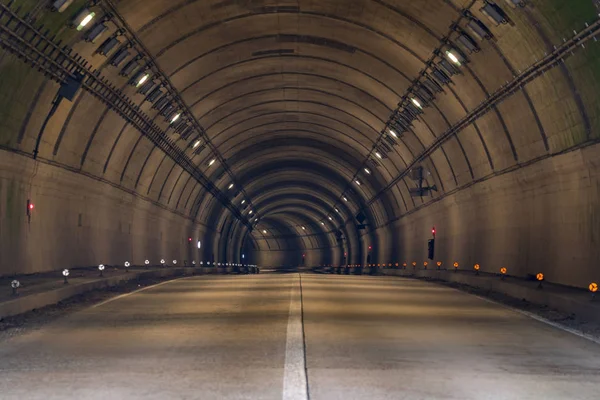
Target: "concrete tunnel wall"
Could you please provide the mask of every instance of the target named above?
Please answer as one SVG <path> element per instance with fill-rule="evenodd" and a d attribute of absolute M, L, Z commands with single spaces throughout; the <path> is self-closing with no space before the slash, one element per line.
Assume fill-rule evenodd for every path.
<path fill-rule="evenodd" d="M 342 7 L 335 1 L 300 1 L 298 10 L 283 1 L 258 1 L 251 4 L 221 4 L 215 9 L 213 2 L 116 1 L 118 11 L 180 93 L 246 193 L 234 197 L 227 189 L 232 177 L 222 165 L 206 167 L 214 155 L 208 147 L 195 154 L 191 145 L 201 136 L 183 140 L 170 129 L 167 133 L 250 221 L 248 210 L 239 204 L 245 197 L 262 220 L 250 231 L 181 168 L 109 107 L 83 90 L 72 103 L 63 102 L 44 133 L 38 166 L 32 160 L 33 144 L 59 86 L 5 50 L 0 50 L 0 275 L 37 272 L 73 266 L 173 258 L 241 262 L 242 251 L 249 262 L 261 265 L 300 264 L 298 255 L 307 254 L 306 265 L 341 264 L 347 251 L 349 264 L 365 263 L 369 254 L 373 263 L 424 261 L 431 225 L 438 227 L 436 258 L 448 263 L 458 260 L 464 267 L 479 262 L 484 271 L 494 272 L 503 265 L 520 277 L 543 270 L 550 281 L 582 287 L 599 278 L 600 188 L 598 180 L 598 63 L 600 51 L 592 41 L 475 120 L 420 163 L 430 172 L 427 182 L 439 188 L 431 197 L 411 198 L 408 191 L 415 184 L 408 178 L 394 181 L 421 152 L 433 145 L 438 137 L 512 79 L 598 17 L 595 1 L 532 0 L 514 9 L 498 1 L 514 24 L 494 26 L 480 11 L 483 0 L 430 0 L 423 2 L 355 0 L 354 7 Z M 469 62 L 404 135 L 368 177 L 361 170 L 389 116 L 444 35 L 466 8 L 488 25 L 496 40 L 478 42 L 482 52 L 468 54 Z M 169 125 L 108 61 L 66 23 L 87 2 L 78 0 L 62 15 L 47 10 L 45 1 L 29 0 L 20 3 L 24 11 L 83 56 L 165 131 Z M 357 231 L 354 217 L 360 209 L 367 214 L 368 231 Z M 36 205 L 30 225 L 25 214 L 26 200 L 31 198 Z M 185 242 L 188 236 L 203 243 L 201 251 Z M 337 230 L 343 233 L 343 247 L 336 241 Z M 361 187 L 352 184 L 357 169 Z M 105 38 L 117 30 L 110 23 Z M 295 58 L 284 52 L 293 47 Z"/>

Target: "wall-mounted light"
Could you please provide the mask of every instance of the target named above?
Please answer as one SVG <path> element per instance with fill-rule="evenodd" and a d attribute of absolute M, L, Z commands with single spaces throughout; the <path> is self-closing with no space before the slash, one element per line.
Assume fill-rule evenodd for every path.
<path fill-rule="evenodd" d="M 465 63 L 465 59 L 460 52 L 455 49 L 449 49 L 445 50 L 446 57 L 454 64 L 458 66 L 460 66 Z"/>
<path fill-rule="evenodd" d="M 85 36 L 85 40 L 86 42 L 95 43 L 97 39 L 101 37 L 103 33 L 107 31 L 108 27 L 103 23 L 99 23 L 97 24 L 91 28 Z"/>
<path fill-rule="evenodd" d="M 136 86 L 134 87 L 138 88 L 141 86 L 150 78 L 150 74 L 149 74 L 142 71 L 137 73 L 132 80 L 132 83 Z"/>
<path fill-rule="evenodd" d="M 262 230 L 263 234 L 267 234 L 267 230 L 263 230 L 263 232 Z"/>
<path fill-rule="evenodd" d="M 143 94 L 141 95 L 146 95 L 149 91 L 153 89 L 156 84 L 151 80 L 146 80 L 140 87 L 138 91 L 138 93 Z"/>
<path fill-rule="evenodd" d="M 113 38 L 106 39 L 104 43 L 100 45 L 96 51 L 97 53 L 102 55 L 107 56 L 110 51 L 119 45 L 120 45 L 120 41 L 115 37 L 111 37 Z"/>
<path fill-rule="evenodd" d="M 480 51 L 479 47 L 473 38 L 469 35 L 465 33 L 461 33 L 457 38 L 456 41 L 461 45 L 470 53 L 476 53 Z"/>
<path fill-rule="evenodd" d="M 229 191 L 230 190 L 234 187 L 234 185 L 232 182 L 228 187 Z"/>
<path fill-rule="evenodd" d="M 325 226 L 325 223 L 321 221 L 321 225 Z"/>
<path fill-rule="evenodd" d="M 420 101 L 416 98 L 411 98 L 411 101 L 417 108 L 422 109 L 423 107 L 423 106 Z"/>
<path fill-rule="evenodd" d="M 493 39 L 493 34 L 485 24 L 477 18 L 471 17 L 471 20 L 466 24 L 466 28 L 467 28 L 480 40 L 488 39 Z"/>
<path fill-rule="evenodd" d="M 146 100 L 147 101 L 151 103 L 154 103 L 159 97 L 163 95 L 160 85 L 157 86 L 157 87 L 153 89 L 147 97 Z"/>
<path fill-rule="evenodd" d="M 361 184 L 360 180 L 356 179 L 355 182 L 359 187 Z"/>
<path fill-rule="evenodd" d="M 120 72 L 120 75 L 125 77 L 128 76 L 138 69 L 140 66 L 137 60 L 138 59 L 134 59 L 130 61 L 129 61 Z"/>
<path fill-rule="evenodd" d="M 445 85 L 451 83 L 452 81 L 450 77 L 452 75 L 456 73 L 452 72 L 449 76 L 444 70 L 437 68 L 433 68 L 431 73 L 432 75 L 439 84 L 440 85 Z"/>
<path fill-rule="evenodd" d="M 110 62 L 111 65 L 117 67 L 130 55 L 130 50 L 129 52 L 128 47 L 122 47 L 115 53 L 111 61 Z"/>
<path fill-rule="evenodd" d="M 334 219 L 330 216 L 328 216 L 328 219 L 331 221 Z"/>
<path fill-rule="evenodd" d="M 64 284 L 68 284 L 68 277 L 70 274 L 70 273 L 69 269 L 64 269 L 62 272 L 63 278 L 64 276 L 64 280 L 63 282 Z"/>
<path fill-rule="evenodd" d="M 348 198 L 344 196 L 341 198 L 346 202 L 348 202 Z"/>
<path fill-rule="evenodd" d="M 306 230 L 306 227 L 302 226 L 301 227 L 302 230 Z"/>
<path fill-rule="evenodd" d="M 56 11 L 60 13 L 64 12 L 73 2 L 75 0 L 55 0 L 52 6 L 52 11 Z"/>
<path fill-rule="evenodd" d="M 171 119 L 170 124 L 172 124 L 176 122 L 181 117 L 181 113 L 178 113 L 174 115 Z"/>
<path fill-rule="evenodd" d="M 79 31 L 83 30 L 86 26 L 88 26 L 96 14 L 85 7 L 84 9 L 80 11 L 72 21 L 72 25 Z"/>
<path fill-rule="evenodd" d="M 246 201 L 244 198 L 241 202 L 242 205 L 246 203 Z"/>
<path fill-rule="evenodd" d="M 251 215 L 253 214 L 253 210 L 250 210 L 248 214 Z"/>
<path fill-rule="evenodd" d="M 364 168 L 365 174 L 366 172 L 369 176 L 371 174 L 371 170 L 368 168 Z"/>
<path fill-rule="evenodd" d="M 105 266 L 102 264 L 101 263 L 98 267 L 99 271 L 100 271 L 100 275 L 98 276 L 103 277 L 103 271 L 105 270 Z"/>
<path fill-rule="evenodd" d="M 216 161 L 216 159 L 213 159 L 209 161 L 208 165 L 209 167 L 213 165 Z"/>
<path fill-rule="evenodd" d="M 398 138 L 398 134 L 392 129 L 388 129 L 388 133 L 393 137 L 396 138 Z"/>
<path fill-rule="evenodd" d="M 503 24 L 507 24 L 510 22 L 510 18 L 508 16 L 497 4 L 486 1 L 485 5 L 479 10 L 488 17 L 488 19 L 497 25 Z"/>

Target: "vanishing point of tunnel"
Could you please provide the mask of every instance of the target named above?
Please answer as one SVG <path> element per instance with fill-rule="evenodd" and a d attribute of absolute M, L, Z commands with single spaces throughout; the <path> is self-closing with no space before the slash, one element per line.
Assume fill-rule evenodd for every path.
<path fill-rule="evenodd" d="M 600 218 L 600 0 L 0 0 L 0 399 L 550 399 L 598 399 L 600 389 Z"/>

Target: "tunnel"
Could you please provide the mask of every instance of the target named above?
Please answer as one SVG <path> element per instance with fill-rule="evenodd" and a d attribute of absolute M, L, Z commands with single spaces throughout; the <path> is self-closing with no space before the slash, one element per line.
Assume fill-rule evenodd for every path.
<path fill-rule="evenodd" d="M 55 398 L 271 398 L 543 399 L 590 398 L 598 388 L 597 339 L 572 336 L 526 315 L 454 290 L 449 281 L 490 293 L 492 282 L 514 298 L 600 319 L 600 308 L 592 302 L 600 275 L 600 132 L 598 92 L 600 88 L 600 2 L 589 0 L 0 0 L 0 277 L 7 302 L 23 301 L 39 291 L 64 289 L 100 268 L 101 278 L 122 272 L 187 268 L 212 274 L 178 279 L 67 316 L 49 325 L 46 341 L 16 343 L 23 357 L 3 338 L 0 312 L 0 354 L 15 356 L 0 362 L 0 390 L 15 398 L 42 398 L 45 390 L 25 387 L 34 379 L 55 379 L 48 392 Z M 112 336 L 131 342 L 129 364 L 119 358 L 117 344 L 96 347 Z M 166 354 L 165 367 L 199 372 L 189 381 L 154 364 Z M 70 353 L 89 372 L 106 378 L 106 388 L 68 362 Z M 131 381 L 102 364 L 110 362 L 128 364 Z M 510 354 L 541 367 L 512 366 Z M 571 381 L 553 381 L 550 364 Z M 508 369 L 510 386 L 491 375 Z M 493 362 L 472 350 L 481 344 Z M 26 374 L 24 369 L 40 367 L 40 377 Z M 269 385 L 271 370 L 279 370 L 275 385 Z M 50 334 L 70 331 L 63 341 Z M 453 383 L 439 379 L 439 373 L 454 377 Z M 436 378 L 427 386 L 427 367 Z M 533 374 L 543 381 L 536 393 Z M 144 361 L 153 367 L 137 374 Z M 58 367 L 40 366 L 51 358 Z M 171 337 L 178 356 L 169 353 Z M 68 381 L 80 375 L 80 386 Z"/>

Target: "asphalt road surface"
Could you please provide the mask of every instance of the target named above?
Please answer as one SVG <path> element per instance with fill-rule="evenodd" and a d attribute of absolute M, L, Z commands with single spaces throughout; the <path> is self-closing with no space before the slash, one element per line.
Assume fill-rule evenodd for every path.
<path fill-rule="evenodd" d="M 600 345 L 470 295 L 441 286 L 401 278 L 295 274 L 264 275 L 195 277 L 172 281 L 77 312 L 34 331 L 0 342 L 0 399 L 299 399 L 479 399 L 597 399 L 600 392 Z"/>

